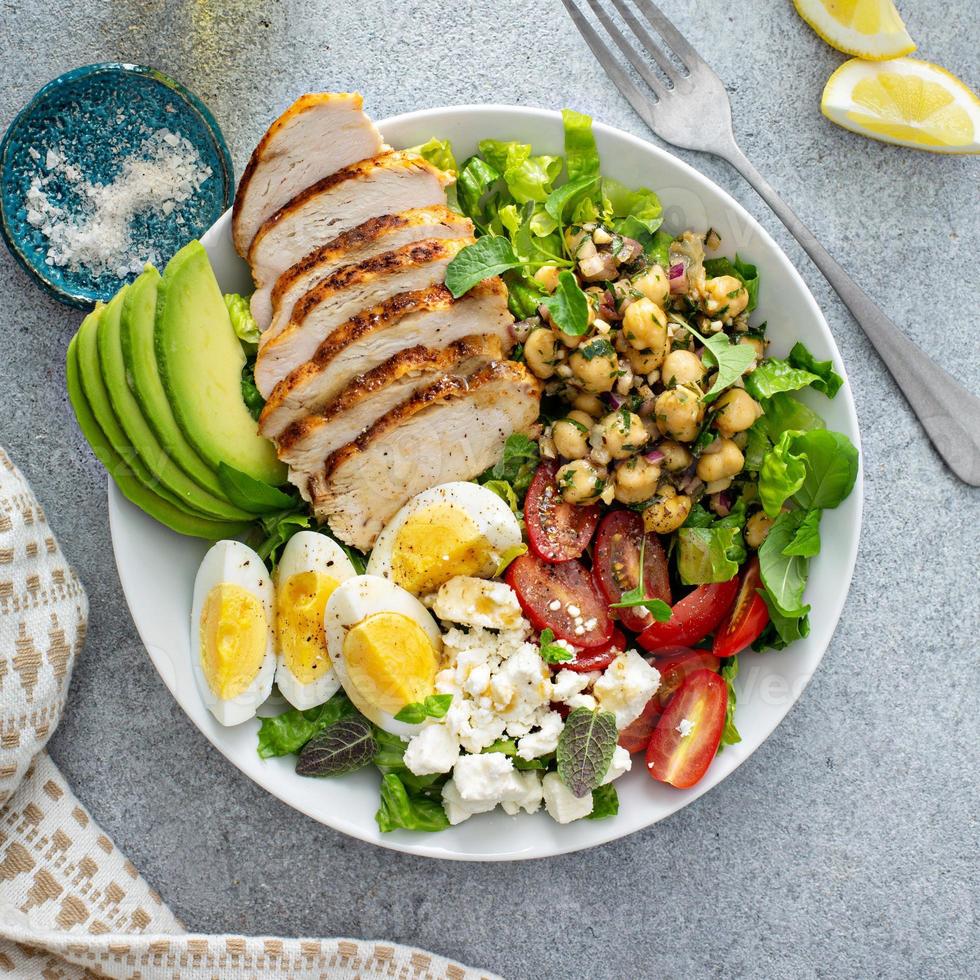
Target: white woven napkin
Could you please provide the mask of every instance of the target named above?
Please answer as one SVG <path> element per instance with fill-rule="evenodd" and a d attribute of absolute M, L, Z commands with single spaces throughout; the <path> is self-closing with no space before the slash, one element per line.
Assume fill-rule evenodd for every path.
<path fill-rule="evenodd" d="M 493 976 L 413 948 L 375 941 L 191 935 L 76 799 L 43 747 L 57 725 L 67 693 L 73 664 L 83 645 L 88 608 L 84 590 L 63 556 L 26 481 L 0 447 L 0 889 L 0 972 L 23 978 L 140 978 L 146 980 L 253 977 L 340 980 L 395 978 L 399 980 L 494 980 Z"/>

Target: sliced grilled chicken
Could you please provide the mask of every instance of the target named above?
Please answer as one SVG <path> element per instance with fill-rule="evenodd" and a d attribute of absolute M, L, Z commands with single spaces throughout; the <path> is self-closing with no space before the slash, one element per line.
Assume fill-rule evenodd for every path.
<path fill-rule="evenodd" d="M 301 191 L 262 224 L 250 246 L 247 256 L 257 289 L 273 284 L 280 274 L 319 246 L 354 228 L 373 217 L 436 204 L 445 204 L 445 187 L 453 181 L 452 176 L 438 169 L 416 154 L 408 152 L 393 152 L 367 159 L 338 171 Z"/>
<path fill-rule="evenodd" d="M 322 467 L 330 453 L 351 441 L 380 418 L 419 390 L 447 375 L 467 376 L 486 363 L 503 358 L 503 346 L 498 336 L 467 337 L 441 349 L 431 349 L 423 345 L 405 349 L 374 369 L 357 377 L 334 399 L 317 412 L 291 423 L 277 439 L 278 457 L 291 466 L 295 473 L 311 473 Z"/>
<path fill-rule="evenodd" d="M 293 421 L 314 411 L 339 395 L 352 379 L 382 364 L 406 347 L 413 347 L 421 341 L 429 348 L 438 349 L 469 335 L 493 335 L 499 338 L 505 351 L 512 346 L 511 329 L 514 320 L 508 309 L 506 287 L 498 277 L 484 281 L 456 301 L 443 285 L 432 286 L 425 290 L 400 294 L 371 309 L 361 312 L 332 331 L 321 344 L 311 360 L 303 364 L 277 385 L 270 395 L 260 418 L 260 430 L 269 438 L 275 438 Z"/>
<path fill-rule="evenodd" d="M 246 255 L 254 237 L 263 222 L 308 186 L 337 171 L 382 152 L 384 144 L 380 134 L 362 109 L 363 101 L 358 93 L 317 93 L 302 96 L 271 125 L 253 152 L 240 181 L 235 198 L 232 221 L 233 240 L 239 254 Z"/>
<path fill-rule="evenodd" d="M 334 534 L 347 544 L 366 551 L 371 548 L 382 528 L 411 497 L 429 487 L 451 481 L 472 479 L 500 458 L 506 438 L 516 432 L 528 433 L 538 417 L 540 390 L 538 382 L 518 363 L 493 362 L 466 378 L 449 376 L 421 390 L 377 421 L 355 440 L 332 453 L 322 470 L 310 477 L 306 488 L 318 517 L 328 522 Z"/>
<path fill-rule="evenodd" d="M 343 267 L 306 294 L 296 305 L 289 326 L 259 349 L 255 367 L 255 381 L 260 392 L 267 397 L 278 382 L 313 356 L 321 343 L 337 327 L 358 313 L 401 293 L 419 290 L 444 281 L 446 267 L 459 250 L 472 239 L 458 240 L 424 240 L 380 255 L 357 264 Z"/>
<path fill-rule="evenodd" d="M 375 217 L 313 251 L 280 275 L 273 285 L 257 289 L 251 299 L 252 312 L 263 331 L 262 343 L 277 335 L 288 323 L 296 302 L 307 292 L 344 265 L 361 262 L 376 255 L 425 239 L 444 239 L 465 238 L 474 234 L 473 222 L 441 205 Z"/>

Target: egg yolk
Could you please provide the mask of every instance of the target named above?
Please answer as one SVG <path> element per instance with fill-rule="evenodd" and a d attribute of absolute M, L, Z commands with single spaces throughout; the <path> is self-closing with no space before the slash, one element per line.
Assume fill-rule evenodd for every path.
<path fill-rule="evenodd" d="M 343 656 L 351 682 L 368 702 L 390 714 L 395 714 L 406 705 L 420 701 L 433 692 L 438 663 L 438 656 L 426 633 L 413 619 L 398 613 L 380 612 L 370 616 L 349 630 L 344 640 Z"/>
<path fill-rule="evenodd" d="M 300 684 L 309 684 L 331 671 L 331 665 L 327 651 L 323 622 L 326 603 L 339 583 L 337 579 L 316 570 L 308 570 L 292 576 L 277 589 L 277 628 L 278 651 L 285 664 Z"/>
<path fill-rule="evenodd" d="M 448 504 L 436 504 L 420 510 L 408 517 L 395 536 L 392 560 L 392 581 L 415 595 L 425 595 L 434 591 L 451 578 L 458 575 L 484 576 L 494 574 L 496 563 L 491 544 L 479 531 L 472 519 L 460 509 Z"/>
<path fill-rule="evenodd" d="M 202 669 L 210 690 L 221 700 L 230 700 L 244 693 L 259 672 L 266 652 L 269 626 L 262 602 L 253 594 L 241 586 L 222 582 L 211 589 L 203 605 L 200 623 L 200 650 Z"/>

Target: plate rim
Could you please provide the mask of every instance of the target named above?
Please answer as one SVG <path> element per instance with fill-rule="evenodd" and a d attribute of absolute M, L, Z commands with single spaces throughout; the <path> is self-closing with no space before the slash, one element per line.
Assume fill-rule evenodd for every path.
<path fill-rule="evenodd" d="M 618 820 L 594 823 L 595 831 L 587 841 L 572 841 L 570 835 L 560 838 L 557 846 L 520 851 L 454 852 L 438 845 L 439 834 L 411 834 L 404 832 L 384 835 L 344 818 L 341 814 L 314 812 L 313 807 L 304 804 L 305 798 L 292 799 L 278 789 L 276 771 L 271 767 L 258 775 L 247 769 L 183 707 L 165 670 L 161 669 L 140 623 L 133 614 L 133 606 L 120 566 L 117 526 L 122 508 L 132 507 L 107 476 L 110 534 L 117 571 L 132 619 L 154 666 L 187 718 L 236 769 L 289 807 L 338 832 L 387 849 L 416 856 L 446 860 L 478 862 L 502 862 L 545 859 L 597 847 L 647 829 L 672 816 L 727 779 L 768 740 L 802 696 L 827 653 L 851 590 L 863 523 L 864 496 L 863 491 L 864 462 L 859 421 L 849 379 L 837 342 L 821 309 L 798 269 L 764 226 L 727 191 L 685 161 L 648 140 L 607 124 L 593 121 L 594 131 L 624 140 L 681 170 L 697 184 L 703 184 L 722 196 L 738 218 L 764 239 L 789 276 L 795 280 L 815 320 L 830 344 L 843 377 L 844 408 L 852 424 L 854 443 L 859 453 L 859 467 L 852 495 L 856 501 L 852 529 L 847 538 L 847 552 L 844 557 L 845 587 L 838 591 L 834 611 L 824 610 L 821 617 L 828 625 L 827 639 L 815 657 L 813 667 L 797 690 L 780 707 L 772 726 L 755 748 L 736 760 L 732 768 L 716 782 L 701 782 L 688 790 L 676 791 L 677 805 L 656 819 L 620 830 Z M 501 104 L 438 106 L 399 114 L 376 122 L 379 129 L 445 117 L 446 113 L 488 114 L 503 113 L 560 122 L 559 110 Z M 218 234 L 231 218 L 227 210 L 202 237 Z"/>

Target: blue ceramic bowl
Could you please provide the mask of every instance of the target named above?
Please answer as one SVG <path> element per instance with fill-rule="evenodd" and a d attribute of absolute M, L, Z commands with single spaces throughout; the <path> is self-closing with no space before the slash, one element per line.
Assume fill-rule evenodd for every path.
<path fill-rule="evenodd" d="M 28 220 L 28 194 L 33 178 L 48 176 L 45 168 L 47 149 L 54 149 L 90 183 L 111 183 L 129 157 L 140 155 L 148 134 L 164 128 L 187 139 L 197 151 L 202 165 L 212 170 L 190 199 L 179 203 L 170 215 L 145 212 L 136 214 L 130 225 L 134 261 L 152 253 L 163 264 L 187 241 L 204 233 L 231 204 L 234 186 L 232 162 L 220 129 L 203 103 L 179 83 L 152 68 L 126 64 L 104 63 L 73 69 L 44 86 L 14 120 L 0 144 L 0 232 L 15 258 L 54 298 L 76 307 L 89 308 L 98 300 L 108 300 L 123 283 L 136 277 L 134 272 L 121 277 L 115 272 L 94 273 L 90 268 L 48 264 L 49 239 Z M 56 173 L 45 189 L 71 217 L 82 210 L 77 184 Z"/>

